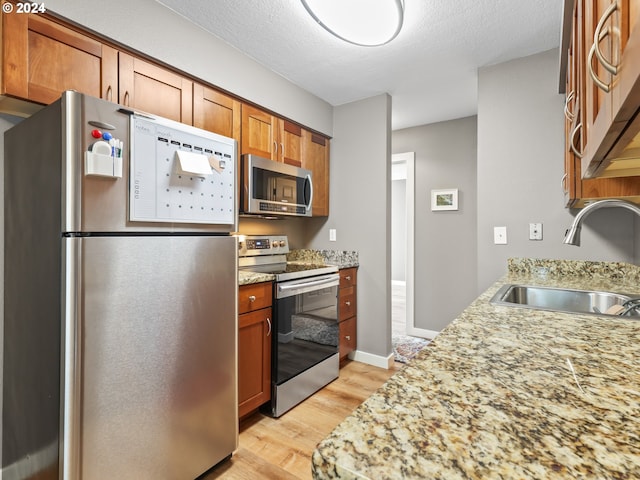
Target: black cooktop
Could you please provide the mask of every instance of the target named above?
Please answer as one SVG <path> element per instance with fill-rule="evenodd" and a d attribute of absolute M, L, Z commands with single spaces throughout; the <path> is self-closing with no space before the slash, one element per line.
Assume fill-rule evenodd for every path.
<path fill-rule="evenodd" d="M 308 277 L 338 272 L 338 267 L 331 265 L 307 263 L 288 262 L 286 263 L 280 263 L 260 265 L 253 265 L 245 270 L 263 273 L 270 273 L 276 275 L 276 281 L 282 281 Z"/>

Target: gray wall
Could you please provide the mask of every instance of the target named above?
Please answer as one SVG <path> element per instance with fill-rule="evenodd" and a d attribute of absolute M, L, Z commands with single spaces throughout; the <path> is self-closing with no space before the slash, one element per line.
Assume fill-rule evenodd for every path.
<path fill-rule="evenodd" d="M 417 328 L 439 331 L 458 315 L 476 296 L 476 211 L 476 116 L 394 131 L 392 135 L 392 153 L 415 151 L 415 292 L 414 323 Z M 459 188 L 459 211 L 431 211 L 431 189 Z M 450 293 L 453 285 L 456 289 L 456 295 Z"/>
<path fill-rule="evenodd" d="M 331 144 L 330 199 L 330 215 L 328 219 L 315 219 L 315 228 L 309 228 L 309 243 L 312 248 L 346 250 L 357 250 L 359 254 L 357 323 L 358 333 L 358 350 L 379 357 L 387 357 L 391 354 L 390 257 L 390 226 L 391 98 L 385 94 L 334 108 L 334 137 Z M 330 242 L 328 231 L 331 227 L 337 229 L 337 242 Z"/>
<path fill-rule="evenodd" d="M 392 276 L 392 280 L 404 282 L 406 279 L 406 253 L 407 231 L 406 190 L 406 179 L 394 180 L 391 183 L 391 206 L 392 210 L 391 217 L 391 244 L 392 250 L 391 254 Z"/>
<path fill-rule="evenodd" d="M 524 257 L 562 259 L 576 259 L 635 262 L 635 216 L 626 210 L 604 209 L 596 212 L 588 218 L 583 228 L 582 247 L 573 247 L 562 244 L 563 235 L 576 213 L 564 208 L 560 184 L 563 173 L 563 96 L 558 93 L 558 50 L 554 49 L 543 53 L 480 69 L 478 88 L 478 244 L 478 292 L 483 291 L 506 272 L 506 262 L 509 257 Z M 543 241 L 528 241 L 529 222 L 543 222 Z M 507 226 L 508 245 L 493 245 L 493 226 Z"/>

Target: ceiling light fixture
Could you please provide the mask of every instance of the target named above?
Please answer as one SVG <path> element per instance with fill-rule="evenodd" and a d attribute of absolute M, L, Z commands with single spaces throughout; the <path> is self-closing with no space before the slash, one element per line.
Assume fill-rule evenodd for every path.
<path fill-rule="evenodd" d="M 335 36 L 347 42 L 361 46 L 378 46 L 386 44 L 395 38 L 402 28 L 404 12 L 404 0 L 300 0 L 309 13 L 322 27 Z"/>

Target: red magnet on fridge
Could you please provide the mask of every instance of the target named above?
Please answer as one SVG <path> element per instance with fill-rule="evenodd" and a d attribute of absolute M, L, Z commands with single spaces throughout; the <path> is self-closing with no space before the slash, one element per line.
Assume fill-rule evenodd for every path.
<path fill-rule="evenodd" d="M 95 129 L 91 131 L 91 133 L 92 137 L 97 139 L 102 137 L 102 133 L 100 130 L 96 129 Z"/>

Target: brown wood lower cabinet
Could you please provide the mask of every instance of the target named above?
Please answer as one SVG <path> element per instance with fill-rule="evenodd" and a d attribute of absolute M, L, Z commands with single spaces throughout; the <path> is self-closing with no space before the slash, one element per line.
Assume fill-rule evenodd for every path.
<path fill-rule="evenodd" d="M 340 337 L 339 348 L 340 361 L 344 361 L 347 358 L 348 354 L 356 349 L 357 343 L 357 267 L 340 269 L 339 303 L 338 308 L 339 332 Z"/>
<path fill-rule="evenodd" d="M 266 402 L 270 400 L 271 376 L 271 337 L 272 331 L 271 314 L 272 282 L 241 286 L 239 290 L 238 343 L 238 413 L 240 418 L 244 417 Z"/>

